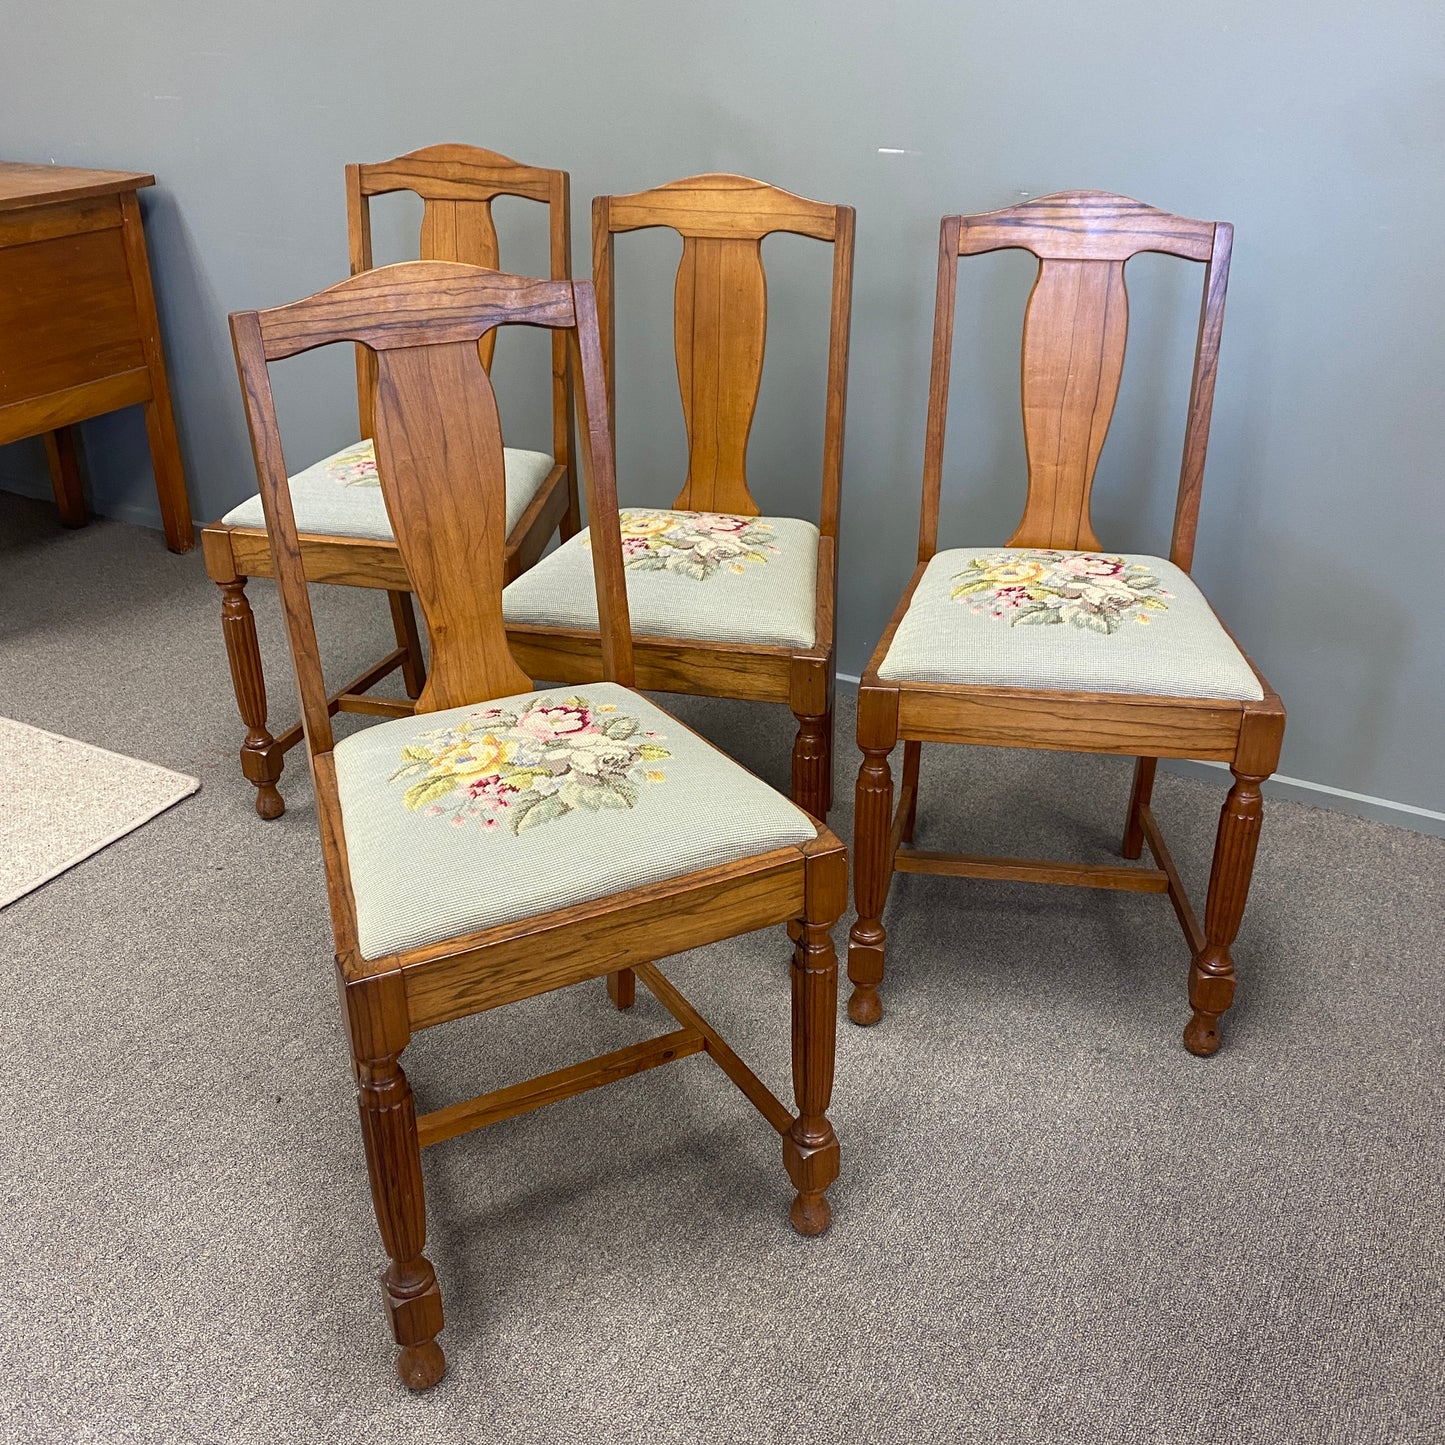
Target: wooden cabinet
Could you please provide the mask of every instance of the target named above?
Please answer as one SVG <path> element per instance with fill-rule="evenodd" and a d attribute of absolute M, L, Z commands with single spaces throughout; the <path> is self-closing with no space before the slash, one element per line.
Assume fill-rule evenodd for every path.
<path fill-rule="evenodd" d="M 62 522 L 76 527 L 85 521 L 74 424 L 131 404 L 143 406 L 166 541 L 171 550 L 183 553 L 195 543 L 171 406 L 136 190 L 155 183 L 151 175 L 0 162 L 0 444 L 43 434 Z"/>

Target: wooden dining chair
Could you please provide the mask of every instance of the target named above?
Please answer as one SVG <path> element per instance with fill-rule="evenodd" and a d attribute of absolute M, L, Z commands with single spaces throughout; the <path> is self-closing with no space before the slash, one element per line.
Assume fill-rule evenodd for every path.
<path fill-rule="evenodd" d="M 383 589 L 388 595 L 397 647 L 332 694 L 331 710 L 395 713 L 393 703 L 366 694 L 400 667 L 408 697 L 417 698 L 425 681 L 425 666 L 404 566 L 394 541 L 378 478 L 373 442 L 375 367 L 365 348 L 357 348 L 358 407 L 362 440 L 308 467 L 291 479 L 307 577 L 313 582 Z M 351 274 L 372 269 L 371 197 L 409 191 L 423 199 L 420 259 L 456 261 L 496 268 L 501 264 L 491 205 L 497 196 L 517 196 L 548 208 L 551 277 L 570 278 L 570 204 L 567 172 L 532 167 L 477 147 L 450 144 L 427 147 L 378 164 L 346 166 L 346 180 Z M 275 575 L 261 497 L 255 494 L 202 532 L 207 571 L 222 591 L 222 627 L 238 708 L 247 731 L 240 753 L 242 773 L 256 788 L 256 811 L 265 819 L 280 817 L 285 807 L 278 789 L 285 754 L 302 739 L 300 721 L 274 736 L 268 729 L 267 693 L 253 614 L 245 591 L 249 577 Z M 564 340 L 554 332 L 552 352 L 552 452 L 506 449 L 506 566 L 509 579 L 533 564 L 555 532 L 570 538 L 581 526 L 577 482 L 571 458 L 572 412 L 571 380 Z M 483 342 L 482 361 L 490 369 L 495 338 Z"/>
<path fill-rule="evenodd" d="M 947 217 L 942 221 L 917 568 L 860 683 L 858 739 L 863 755 L 856 791 L 855 884 L 857 915 L 849 945 L 850 1017 L 863 1026 L 878 1022 L 885 949 L 882 916 L 893 874 L 907 872 L 1168 893 L 1192 954 L 1185 1046 L 1196 1055 L 1212 1054 L 1236 985 L 1231 948 L 1241 922 L 1261 823 L 1261 784 L 1277 765 L 1285 718 L 1280 699 L 1250 662 L 1190 579 L 1232 239 L 1231 225 L 1180 218 L 1116 195 L 1070 191 L 983 215 Z M 1137 759 L 1122 846 L 1123 857 L 1137 859 L 1147 841 L 1155 868 L 954 855 L 912 847 L 923 741 L 1133 755 Z M 1090 490 L 1120 384 L 1127 327 L 1126 260 L 1144 251 L 1205 263 L 1203 298 L 1170 558 L 1105 553 L 1090 522 Z M 1009 248 L 1030 250 L 1040 261 L 1023 331 L 1022 384 L 1028 487 L 1023 519 L 1006 544 L 937 550 L 940 491 L 959 258 Z M 1234 779 L 1220 818 L 1203 927 L 1196 918 L 1149 804 L 1159 757 L 1184 757 L 1228 763 Z M 897 809 L 888 756 L 900 738 L 906 742 Z"/>
<path fill-rule="evenodd" d="M 792 755 L 792 797 L 820 820 L 830 809 L 836 567 L 851 302 L 854 222 L 853 208 L 815 202 L 738 175 L 703 175 L 632 195 L 598 197 L 593 206 L 593 260 L 611 409 L 615 409 L 613 238 L 619 232 L 668 226 L 684 238 L 673 307 L 675 354 L 689 449 L 687 476 L 671 510 L 630 509 L 622 514 L 623 545 L 639 685 L 651 689 L 788 704 L 799 723 Z M 747 446 L 761 381 L 767 313 L 761 240 L 780 230 L 815 238 L 833 245 L 831 307 L 819 523 L 761 514 L 747 476 Z M 522 664 L 540 675 L 579 682 L 601 675 L 589 534 L 577 534 L 508 587 L 503 603 L 509 638 Z"/>
<path fill-rule="evenodd" d="M 421 1148 L 693 1053 L 707 1052 L 781 1136 L 784 1165 L 796 1191 L 790 1220 L 806 1236 L 826 1229 L 840 1150 L 826 1111 L 832 1088 L 837 968 L 829 930 L 846 904 L 846 853 L 833 834 L 632 689 L 634 675 L 594 293 L 589 283 L 524 279 L 455 263 L 415 262 L 369 271 L 295 304 L 231 317 L 237 360 L 301 701 L 325 858 L 339 985 L 356 1075 L 364 1146 L 381 1239 L 391 1262 L 382 1279 L 403 1382 L 420 1390 L 442 1376 L 440 1293 L 427 1257 Z M 307 565 L 280 441 L 267 363 L 337 342 L 367 346 L 376 367 L 374 438 L 383 494 L 431 642 L 431 670 L 411 716 L 379 722 L 336 741 L 309 600 Z M 499 600 L 506 571 L 505 462 L 495 401 L 477 344 L 506 323 L 545 327 L 578 348 L 585 478 L 594 538 L 604 680 L 580 689 L 537 689 L 507 648 Z M 657 1038 L 418 1117 L 399 1057 L 417 1031 L 607 973 L 619 980 L 641 977 L 679 1027 Z M 792 1065 L 798 1112 L 795 1118 L 655 966 L 658 958 L 785 921 L 792 932 Z"/>

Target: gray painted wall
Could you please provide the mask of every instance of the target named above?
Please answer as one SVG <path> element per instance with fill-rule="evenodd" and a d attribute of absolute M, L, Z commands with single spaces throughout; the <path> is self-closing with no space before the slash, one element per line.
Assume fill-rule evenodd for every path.
<path fill-rule="evenodd" d="M 1327 786 L 1445 812 L 1445 601 L 1442 597 L 1445 317 L 1439 280 L 1445 208 L 1445 9 L 1435 0 L 1224 0 L 1205 9 L 1135 0 L 899 4 L 542 0 L 529 4 L 153 0 L 125 6 L 5 0 L 0 49 L 0 151 L 12 158 L 154 170 L 160 184 L 143 200 L 195 514 L 207 521 L 255 489 L 224 319 L 229 310 L 288 301 L 342 277 L 347 262 L 341 168 L 441 140 L 465 140 L 572 172 L 577 273 L 587 275 L 589 199 L 707 170 L 735 170 L 859 210 L 841 589 L 841 668 L 858 673 L 913 562 L 937 225 L 944 211 L 984 210 L 1070 186 L 1116 190 L 1183 214 L 1233 220 L 1238 229 L 1196 575 L 1283 695 L 1291 715 L 1281 772 Z M 1130 265 L 1134 328 L 1117 418 L 1096 488 L 1096 523 L 1107 546 L 1158 551 L 1167 546 L 1200 272 L 1188 264 L 1145 257 Z M 945 543 L 971 545 L 1004 537 L 1021 508 L 1022 453 L 1017 395 L 1018 323 L 1032 267 L 1015 253 L 964 264 L 943 524 Z M 816 513 L 827 283 L 825 248 L 799 238 L 767 242 L 773 320 L 750 471 L 764 509 Z M 668 314 L 677 243 L 652 234 L 619 240 L 619 458 L 624 500 L 668 502 L 684 467 Z M 298 361 L 283 420 L 295 464 L 355 436 L 349 359 Z M 85 427 L 99 510 L 138 521 L 156 520 L 141 419 L 132 411 Z M 531 337 L 506 337 L 497 367 L 509 442 L 545 445 L 544 353 Z M 520 270 L 546 266 L 539 222 L 516 202 L 501 220 L 505 260 Z M 44 492 L 40 444 L 0 448 L 0 485 Z M 397 260 L 411 217 L 399 206 L 381 221 Z"/>

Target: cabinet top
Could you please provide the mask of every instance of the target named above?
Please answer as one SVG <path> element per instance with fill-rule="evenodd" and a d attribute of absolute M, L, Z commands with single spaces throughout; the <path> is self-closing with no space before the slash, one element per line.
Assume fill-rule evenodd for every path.
<path fill-rule="evenodd" d="M 154 184 L 154 176 L 149 174 L 62 167 L 28 163 L 0 161 L 0 212 L 130 191 Z"/>

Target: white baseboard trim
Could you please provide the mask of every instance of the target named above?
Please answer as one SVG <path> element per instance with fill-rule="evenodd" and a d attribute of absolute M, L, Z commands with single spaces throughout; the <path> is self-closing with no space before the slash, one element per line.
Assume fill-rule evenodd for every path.
<path fill-rule="evenodd" d="M 1438 837 L 1445 837 L 1445 813 L 1283 775 L 1275 775 L 1262 786 L 1265 795 L 1355 816 Z M 1225 763 L 1179 759 L 1161 759 L 1161 770 L 1216 783 L 1220 772 L 1228 772 Z M 837 680 L 858 687 L 860 677 L 839 672 Z"/>

